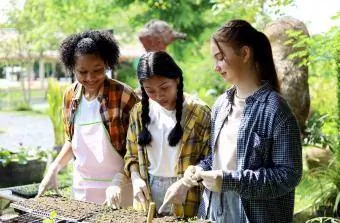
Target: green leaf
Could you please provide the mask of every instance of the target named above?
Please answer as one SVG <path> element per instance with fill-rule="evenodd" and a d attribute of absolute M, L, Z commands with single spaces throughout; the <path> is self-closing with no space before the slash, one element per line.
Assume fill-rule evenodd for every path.
<path fill-rule="evenodd" d="M 55 219 L 57 215 L 57 212 L 56 211 L 52 211 L 50 214 L 50 219 Z"/>
<path fill-rule="evenodd" d="M 340 191 L 337 195 L 334 205 L 333 213 L 337 213 L 340 201 Z"/>

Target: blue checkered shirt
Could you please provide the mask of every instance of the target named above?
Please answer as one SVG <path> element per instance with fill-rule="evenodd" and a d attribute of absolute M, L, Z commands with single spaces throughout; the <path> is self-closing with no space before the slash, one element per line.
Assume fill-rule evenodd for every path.
<path fill-rule="evenodd" d="M 223 171 L 223 177 L 222 192 L 229 191 L 234 191 L 240 195 L 239 203 L 240 207 L 240 216 L 241 222 L 262 223 L 272 222 L 279 223 L 288 223 L 293 221 L 294 199 L 295 188 L 301 179 L 302 171 L 302 150 L 300 138 L 300 131 L 296 119 L 285 100 L 266 83 L 257 91 L 246 99 L 246 103 L 240 126 L 238 133 L 237 144 L 237 171 Z M 218 98 L 212 110 L 212 116 L 211 151 L 208 157 L 199 164 L 204 170 L 212 170 L 213 157 L 217 141 L 220 131 L 232 108 L 232 104 L 235 92 L 234 86 Z M 199 210 L 199 216 L 206 218 L 211 197 L 211 192 L 205 189 Z"/>

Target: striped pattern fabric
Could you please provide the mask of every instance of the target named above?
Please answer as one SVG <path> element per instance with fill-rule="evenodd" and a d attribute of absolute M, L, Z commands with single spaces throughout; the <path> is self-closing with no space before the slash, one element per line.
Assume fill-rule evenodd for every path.
<path fill-rule="evenodd" d="M 237 171 L 223 171 L 223 178 L 222 192 L 229 191 L 234 191 L 240 195 L 239 203 L 240 207 L 240 216 L 241 222 L 262 223 L 287 223 L 293 221 L 294 199 L 294 194 L 295 188 L 299 182 L 302 174 L 302 149 L 298 124 L 287 103 L 279 94 L 272 90 L 269 84 L 265 83 L 260 89 L 246 99 L 246 104 L 238 134 L 237 145 Z M 205 170 L 211 170 L 214 151 L 219 133 L 230 112 L 235 92 L 234 86 L 218 98 L 212 110 L 212 128 L 210 145 L 212 149 L 206 159 L 200 162 L 200 166 Z M 206 217 L 211 197 L 211 191 L 205 190 L 203 194 L 203 198 L 199 210 L 199 216 L 204 218 Z"/>
<path fill-rule="evenodd" d="M 210 134 L 210 121 L 211 119 L 209 107 L 204 103 L 198 99 L 191 96 L 185 95 L 185 101 L 181 123 L 184 132 L 180 144 L 180 153 L 178 163 L 176 167 L 177 177 L 180 178 L 183 176 L 184 172 L 189 165 L 196 165 L 208 155 Z M 141 177 L 147 182 L 150 191 L 148 169 L 149 163 L 147 154 L 148 146 L 143 147 L 138 145 L 137 140 L 138 136 L 142 129 L 141 118 L 142 107 L 140 102 L 138 103 L 131 113 L 130 119 L 130 123 L 127 135 L 127 152 L 125 156 L 125 170 L 127 175 L 130 176 L 130 168 L 131 164 L 138 163 Z M 182 208 L 184 216 L 189 217 L 196 216 L 203 188 L 195 187 L 189 190 L 185 203 Z"/>
<path fill-rule="evenodd" d="M 130 111 L 139 100 L 137 96 L 129 86 L 116 80 L 106 78 L 104 81 L 97 98 L 101 104 L 100 111 L 103 123 L 110 136 L 111 143 L 121 156 L 124 156 L 126 151 L 126 136 L 128 127 Z M 66 90 L 64 96 L 63 113 L 63 117 L 65 129 L 65 139 L 71 142 L 74 131 L 74 125 L 75 115 L 84 90 L 84 88 L 80 83 L 76 82 Z"/>

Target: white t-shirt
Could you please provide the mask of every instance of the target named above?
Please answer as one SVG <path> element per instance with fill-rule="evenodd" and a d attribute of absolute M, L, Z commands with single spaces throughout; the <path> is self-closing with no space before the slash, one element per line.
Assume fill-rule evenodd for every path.
<path fill-rule="evenodd" d="M 97 98 L 94 99 L 90 101 L 87 100 L 84 95 L 83 95 L 78 108 L 77 111 L 75 118 L 75 124 L 83 125 L 86 124 L 90 124 L 98 122 L 102 122 L 101 116 L 100 113 L 100 103 Z"/>
<path fill-rule="evenodd" d="M 174 147 L 170 146 L 168 142 L 168 138 L 169 134 L 174 127 L 176 123 L 176 110 L 168 110 L 164 108 L 156 102 L 150 99 L 149 100 L 149 109 L 150 123 L 148 127 L 152 137 L 151 145 L 152 146 L 148 147 L 147 154 L 150 164 L 148 171 L 151 175 L 157 176 L 168 177 L 176 177 L 177 175 L 175 169 L 178 159 L 180 147 L 180 142 Z"/>
<path fill-rule="evenodd" d="M 218 170 L 216 169 L 229 170 L 236 170 L 236 158 L 237 140 L 238 132 L 243 112 L 245 105 L 245 99 L 238 98 L 235 93 L 234 102 L 232 106 L 232 112 L 228 115 L 228 119 L 225 122 L 221 130 L 218 138 L 216 150 L 213 163 L 213 169 Z"/>

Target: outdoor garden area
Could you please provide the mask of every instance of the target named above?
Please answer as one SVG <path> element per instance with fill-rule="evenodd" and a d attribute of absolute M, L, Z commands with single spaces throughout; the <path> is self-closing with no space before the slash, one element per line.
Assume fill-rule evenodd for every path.
<path fill-rule="evenodd" d="M 11 0 L 1 9 L 0 32 L 0 222 L 94 222 L 148 222 L 148 213 L 138 212 L 130 208 L 114 210 L 105 206 L 70 199 L 71 191 L 73 167 L 71 163 L 58 174 L 59 187 L 61 196 L 50 190 L 43 196 L 37 198 L 40 183 L 49 166 L 59 153 L 65 141 L 64 124 L 62 116 L 63 96 L 66 88 L 71 85 L 75 77 L 63 68 L 58 57 L 58 48 L 61 41 L 71 34 L 88 30 L 106 30 L 113 33 L 119 44 L 120 50 L 120 57 L 117 69 L 108 75 L 130 86 L 137 91 L 139 87 L 136 71 L 139 58 L 146 50 L 141 34 L 146 24 L 152 20 L 164 20 L 170 28 L 184 36 L 175 38 L 166 45 L 166 51 L 176 60 L 183 71 L 184 81 L 184 91 L 197 96 L 212 107 L 215 101 L 227 88 L 222 78 L 214 72 L 214 60 L 210 51 L 210 38 L 219 26 L 231 19 L 244 19 L 266 34 L 270 41 L 281 88 L 281 93 L 288 103 L 297 119 L 301 130 L 303 165 L 303 176 L 295 191 L 294 223 L 327 223 L 340 222 L 340 20 L 340 2 L 334 1 L 334 13 L 329 15 L 328 29 L 317 32 L 309 30 L 309 22 L 287 16 L 286 9 L 302 2 L 298 0 L 149 0 L 142 1 L 132 0 Z M 195 218 L 185 219 L 155 216 L 152 222 L 207 222 Z M 312 1 L 316 8 L 324 1 Z"/>

